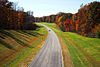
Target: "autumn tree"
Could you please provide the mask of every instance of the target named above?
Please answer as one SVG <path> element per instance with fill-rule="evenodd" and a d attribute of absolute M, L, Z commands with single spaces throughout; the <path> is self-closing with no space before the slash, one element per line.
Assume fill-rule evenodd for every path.
<path fill-rule="evenodd" d="M 79 29 L 81 30 L 82 34 L 82 35 L 87 34 L 86 30 L 88 29 L 87 22 L 87 5 L 83 6 L 85 7 L 80 8 L 79 12 L 78 13 L 79 25 Z"/>
<path fill-rule="evenodd" d="M 90 31 L 93 29 L 91 28 L 93 28 L 99 24 L 100 24 L 100 2 L 91 2 L 87 7 L 87 13 L 88 17 L 87 15 L 87 20 Z"/>
<path fill-rule="evenodd" d="M 10 2 L 7 1 L 9 0 L 0 0 L 0 29 L 9 27 L 6 25 L 9 23 L 7 23 L 9 19 L 8 18 L 10 10 L 11 4 L 10 6 Z M 3 18 L 2 19 L 2 17 L 3 17 Z"/>
<path fill-rule="evenodd" d="M 95 26 L 99 24 L 100 18 L 100 14 L 99 16 L 100 10 L 100 6 L 99 8 L 100 4 L 99 2 L 92 2 L 88 5 L 86 5 L 81 8 L 80 9 L 78 13 L 79 24 L 79 28 L 82 33 L 83 36 L 85 34 L 90 35 L 92 31 L 92 30 Z"/>
<path fill-rule="evenodd" d="M 71 19 L 68 18 L 65 22 L 64 20 L 64 23 L 65 31 L 68 32 L 71 30 Z"/>

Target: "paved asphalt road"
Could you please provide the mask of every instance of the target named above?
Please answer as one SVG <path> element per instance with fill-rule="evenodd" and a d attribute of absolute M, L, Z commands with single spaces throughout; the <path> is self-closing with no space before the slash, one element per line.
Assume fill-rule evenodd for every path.
<path fill-rule="evenodd" d="M 43 25 L 48 31 L 48 37 L 43 47 L 41 48 L 39 52 L 35 57 L 29 66 L 30 67 L 63 67 L 62 53 L 61 47 L 57 36 L 53 30 L 52 30 L 48 27 L 42 24 L 40 25 Z"/>

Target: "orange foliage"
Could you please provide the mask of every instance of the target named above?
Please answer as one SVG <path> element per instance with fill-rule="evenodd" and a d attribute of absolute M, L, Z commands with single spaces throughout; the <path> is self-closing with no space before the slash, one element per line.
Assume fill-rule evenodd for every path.
<path fill-rule="evenodd" d="M 72 20 L 68 19 L 64 22 L 65 31 L 69 31 L 70 29 L 70 21 Z"/>
<path fill-rule="evenodd" d="M 76 31 L 78 31 L 79 25 L 79 20 L 77 20 L 75 21 L 76 25 Z"/>
<path fill-rule="evenodd" d="M 74 22 L 75 14 L 73 14 L 72 18 L 72 22 L 73 20 Z"/>
<path fill-rule="evenodd" d="M 19 12 L 18 13 L 18 28 L 19 30 L 22 25 L 23 27 L 23 11 Z"/>
<path fill-rule="evenodd" d="M 88 35 L 86 34 L 84 34 L 84 37 L 88 37 Z"/>

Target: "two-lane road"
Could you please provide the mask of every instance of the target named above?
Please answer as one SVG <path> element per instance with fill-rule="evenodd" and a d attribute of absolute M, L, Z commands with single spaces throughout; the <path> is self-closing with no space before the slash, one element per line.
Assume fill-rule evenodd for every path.
<path fill-rule="evenodd" d="M 52 30 L 48 27 L 42 24 L 48 31 L 48 37 L 44 45 L 40 50 L 39 52 L 35 57 L 29 66 L 30 67 L 63 67 L 62 53 L 60 44 L 57 36 L 53 30 Z"/>

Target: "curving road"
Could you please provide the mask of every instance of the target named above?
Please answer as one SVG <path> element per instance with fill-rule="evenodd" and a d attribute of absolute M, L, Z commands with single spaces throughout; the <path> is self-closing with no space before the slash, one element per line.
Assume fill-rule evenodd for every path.
<path fill-rule="evenodd" d="M 43 25 L 48 31 L 48 37 L 43 47 L 41 48 L 39 52 L 35 57 L 29 66 L 30 67 L 63 67 L 62 53 L 60 44 L 57 36 L 53 30 L 46 26 L 42 24 L 40 25 Z"/>

